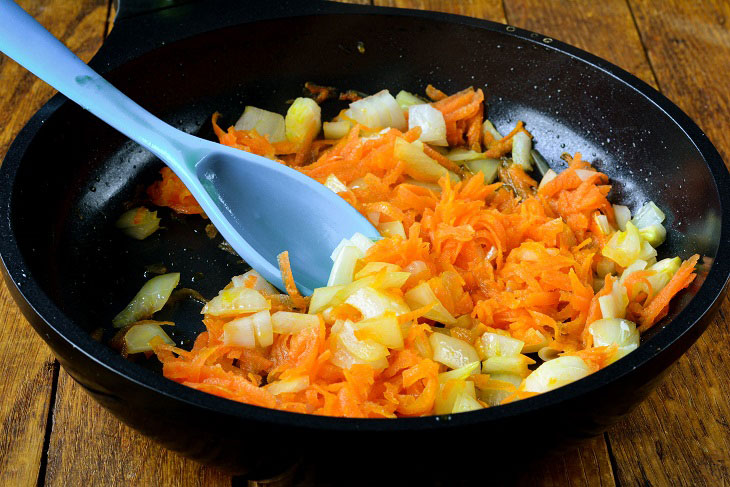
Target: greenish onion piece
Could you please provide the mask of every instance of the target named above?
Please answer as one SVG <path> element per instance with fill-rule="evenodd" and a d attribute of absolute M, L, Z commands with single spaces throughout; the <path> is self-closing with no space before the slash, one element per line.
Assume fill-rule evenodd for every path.
<path fill-rule="evenodd" d="M 446 126 L 443 115 L 440 111 L 428 104 L 420 104 L 409 107 L 408 111 L 409 115 L 408 122 L 408 126 L 409 130 L 420 126 L 421 132 L 419 138 L 422 142 L 438 146 L 448 146 L 446 135 Z"/>
<path fill-rule="evenodd" d="M 319 316 L 315 315 L 281 311 L 271 314 L 272 329 L 274 333 L 283 334 L 291 334 L 296 333 L 305 329 L 319 326 Z"/>
<path fill-rule="evenodd" d="M 407 238 L 406 236 L 404 227 L 401 221 L 395 221 L 382 223 L 377 227 L 382 236 L 387 237 L 393 237 L 398 236 L 405 240 Z"/>
<path fill-rule="evenodd" d="M 548 169 L 544 174 L 538 186 L 538 190 L 557 177 L 557 173 L 551 169 Z"/>
<path fill-rule="evenodd" d="M 513 136 L 512 143 L 512 158 L 514 162 L 518 164 L 526 171 L 532 170 L 531 158 L 532 142 L 531 138 L 524 132 L 520 131 Z"/>
<path fill-rule="evenodd" d="M 345 115 L 370 129 L 377 130 L 390 127 L 405 131 L 407 127 L 407 123 L 403 111 L 393 96 L 387 90 L 383 90 L 375 94 L 351 103 Z"/>
<path fill-rule="evenodd" d="M 523 377 L 527 376 L 529 372 L 528 365 L 535 362 L 525 355 L 517 355 L 515 356 L 493 356 L 482 362 L 482 373 L 486 374 L 499 373 L 504 373 L 518 375 Z"/>
<path fill-rule="evenodd" d="M 115 226 L 128 236 L 141 241 L 159 229 L 160 218 L 157 217 L 157 211 L 151 211 L 144 207 L 139 207 L 130 210 L 122 214 L 116 222 Z"/>
<path fill-rule="evenodd" d="M 413 310 L 435 303 L 437 303 L 423 316 L 429 319 L 432 319 L 446 325 L 455 325 L 456 319 L 443 305 L 437 297 L 427 282 L 423 282 L 405 293 L 404 298 L 407 304 Z"/>
<path fill-rule="evenodd" d="M 621 205 L 613 205 L 615 217 L 619 230 L 624 231 L 626 230 L 626 223 L 631 220 L 631 213 L 628 207 Z"/>
<path fill-rule="evenodd" d="M 483 351 L 485 359 L 497 356 L 518 356 L 521 352 L 524 346 L 524 342 L 520 340 L 495 333 L 485 332 L 480 338 L 482 352 Z"/>
<path fill-rule="evenodd" d="M 301 146 L 307 144 L 316 137 L 320 130 L 321 126 L 321 110 L 318 104 L 310 98 L 301 98 L 296 98 L 288 110 L 285 119 L 285 125 L 286 139 L 293 143 Z"/>
<path fill-rule="evenodd" d="M 334 140 L 340 139 L 344 137 L 348 134 L 352 127 L 352 123 L 347 120 L 339 120 L 341 121 L 329 122 L 323 122 L 323 130 L 325 139 Z"/>
<path fill-rule="evenodd" d="M 618 348 L 616 354 L 610 358 L 609 364 L 619 359 L 638 348 L 640 341 L 640 335 L 635 323 L 624 319 L 602 319 L 593 322 L 589 326 L 589 331 L 593 337 L 595 346 L 608 346 L 616 343 Z"/>
<path fill-rule="evenodd" d="M 465 393 L 462 393 L 457 396 L 451 413 L 459 413 L 479 410 L 484 408 L 476 399 Z"/>
<path fill-rule="evenodd" d="M 384 293 L 371 287 L 362 287 L 348 297 L 344 302 L 354 307 L 361 313 L 364 319 L 376 318 L 382 316 L 387 312 L 391 312 L 397 315 L 408 313 L 411 310 L 401 298 Z M 410 275 L 409 273 L 389 273 L 405 275 L 405 279 L 398 279 L 404 283 Z M 399 286 L 387 286 L 390 287 L 401 287 Z"/>
<path fill-rule="evenodd" d="M 402 90 L 396 95 L 395 99 L 400 108 L 404 111 L 408 110 L 412 106 L 416 105 L 427 104 L 427 101 L 407 91 Z"/>
<path fill-rule="evenodd" d="M 355 246 L 345 246 L 338 254 L 333 264 L 327 284 L 327 286 L 345 285 L 350 284 L 353 280 L 353 276 L 356 262 L 365 255 Z"/>
<path fill-rule="evenodd" d="M 143 319 L 148 318 L 161 309 L 169 299 L 171 293 L 179 283 L 180 273 L 170 273 L 154 277 L 146 282 L 126 307 L 112 319 L 113 327 L 120 328 Z"/>
<path fill-rule="evenodd" d="M 665 219 L 665 215 L 653 201 L 649 201 L 643 205 L 633 217 L 632 222 L 640 230 L 651 225 L 661 224 Z"/>
<path fill-rule="evenodd" d="M 252 106 L 246 106 L 243 113 L 234 126 L 235 130 L 247 130 L 245 131 L 255 130 L 259 135 L 266 136 L 270 142 L 275 143 L 286 140 L 286 135 L 285 120 L 282 115 Z"/>
<path fill-rule="evenodd" d="M 589 366 L 579 357 L 575 356 L 562 356 L 555 359 L 543 363 L 523 380 L 524 390 L 528 392 L 544 393 L 580 379 L 590 374 L 591 370 Z"/>
<path fill-rule="evenodd" d="M 318 288 L 314 289 L 313 293 L 310 300 L 308 311 L 309 314 L 316 314 L 322 311 L 329 306 L 330 303 L 336 294 L 346 286 L 342 285 L 339 285 L 337 286 L 331 286 Z"/>
<path fill-rule="evenodd" d="M 203 307 L 201 314 L 207 314 L 224 317 L 237 315 L 247 313 L 255 313 L 261 311 L 270 309 L 271 305 L 269 301 L 258 291 L 244 287 L 231 287 L 233 288 L 224 289 Z"/>
<path fill-rule="evenodd" d="M 131 354 L 153 351 L 153 347 L 148 343 L 156 337 L 160 338 L 162 342 L 168 345 L 175 346 L 174 342 L 158 324 L 150 323 L 142 323 L 131 326 L 124 336 L 124 352 Z"/>
<path fill-rule="evenodd" d="M 499 160 L 485 158 L 483 159 L 477 159 L 465 162 L 465 165 L 468 170 L 474 174 L 481 172 L 484 176 L 484 180 L 485 184 L 491 184 L 496 179 L 500 164 Z"/>
<path fill-rule="evenodd" d="M 435 183 L 443 176 L 450 172 L 433 159 L 424 153 L 423 148 L 423 143 L 419 141 L 415 141 L 410 143 L 401 138 L 397 138 L 395 142 L 394 155 L 397 159 L 402 161 L 405 166 L 404 170 L 408 175 L 417 180 L 426 182 Z"/>
<path fill-rule="evenodd" d="M 467 161 L 480 159 L 484 159 L 484 153 L 468 149 L 462 147 L 458 147 L 453 149 L 446 154 L 447 158 L 454 162 L 461 163 Z"/>
<path fill-rule="evenodd" d="M 479 360 L 476 350 L 468 343 L 460 339 L 440 333 L 434 333 L 430 335 L 429 339 L 433 352 L 433 360 L 443 364 L 453 369 L 459 368 Z"/>
<path fill-rule="evenodd" d="M 606 244 L 602 250 L 603 255 L 611 259 L 619 265 L 623 267 L 627 267 L 637 259 L 638 259 L 641 251 L 641 237 L 636 227 L 630 221 L 626 223 L 626 230 L 615 232 Z"/>
<path fill-rule="evenodd" d="M 336 193 L 346 192 L 350 189 L 346 185 L 333 174 L 330 174 L 327 178 L 325 182 L 325 186 L 332 191 Z"/>
<path fill-rule="evenodd" d="M 487 138 L 486 135 L 489 134 L 495 141 L 504 138 L 498 131 L 490 120 L 485 120 L 482 125 L 482 133 L 485 139 Z"/>
<path fill-rule="evenodd" d="M 664 226 L 658 223 L 656 223 L 644 227 L 639 229 L 640 236 L 653 247 L 657 247 L 665 241 L 667 232 Z"/>

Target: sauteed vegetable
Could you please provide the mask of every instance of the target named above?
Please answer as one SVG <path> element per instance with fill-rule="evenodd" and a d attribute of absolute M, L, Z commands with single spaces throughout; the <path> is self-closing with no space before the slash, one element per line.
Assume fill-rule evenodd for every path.
<path fill-rule="evenodd" d="M 338 193 L 376 225 L 383 237 L 374 243 L 358 233 L 333 250 L 329 283 L 307 298 L 297 292 L 286 251 L 279 258 L 287 293 L 281 293 L 253 271 L 237 277 L 203 308 L 205 328 L 190 351 L 177 347 L 151 315 L 160 309 L 178 282 L 176 273 L 153 278 L 114 320 L 125 353 L 154 353 L 162 363 L 164 375 L 189 387 L 245 403 L 294 412 L 349 417 L 397 417 L 455 413 L 491 407 L 556 389 L 609 365 L 639 347 L 640 334 L 664 317 L 674 296 L 692 283 L 698 257 L 657 259 L 656 248 L 665 241 L 664 214 L 652 201 L 642 205 L 633 216 L 627 207 L 609 203 L 609 179 L 578 154 L 563 156 L 569 167 L 559 174 L 547 169 L 539 183 L 528 173 L 542 162 L 532 148 L 532 137 L 521 121 L 504 137 L 484 115 L 484 93 L 470 88 L 449 96 L 429 85 L 426 93 L 431 102 L 402 90 L 395 98 L 386 90 L 363 98 L 351 91 L 342 95 L 353 102 L 334 119 L 322 125 L 319 103 L 338 95 L 334 88 L 306 84 L 314 98 L 296 98 L 285 116 L 249 106 L 235 125 L 224 131 L 213 116 L 214 131 L 222 144 L 253 152 L 292 166 Z M 147 190 L 152 203 L 186 213 L 202 212 L 172 171 L 163 168 L 162 179 Z M 136 220 L 156 229 L 139 211 L 122 218 L 126 233 Z"/>

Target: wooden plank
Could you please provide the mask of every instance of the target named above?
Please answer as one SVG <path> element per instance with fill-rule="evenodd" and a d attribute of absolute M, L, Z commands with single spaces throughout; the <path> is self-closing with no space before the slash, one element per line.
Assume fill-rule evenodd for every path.
<path fill-rule="evenodd" d="M 508 21 L 511 25 L 534 31 L 578 47 L 603 58 L 625 69 L 651 85 L 656 86 L 654 78 L 642 47 L 640 39 L 632 19 L 630 11 L 624 0 L 569 2 L 554 0 L 505 0 L 505 8 Z"/>
<path fill-rule="evenodd" d="M 56 369 L 55 360 L 47 347 L 21 315 L 3 282 L 0 286 L 0 366 L 4 376 L 0 384 L 0 423 L 2 427 L 2 439 L 0 443 L 0 485 L 31 485 L 36 483 L 41 463 L 49 406 L 51 402 L 52 386 Z M 28 11 L 83 59 L 88 60 L 101 44 L 106 7 L 106 0 L 87 0 L 71 2 L 60 0 L 25 0 L 17 2 Z M 12 141 L 27 121 L 55 92 L 18 65 L 4 56 L 0 56 L 0 78 L 4 87 L 0 92 L 0 159 L 4 157 Z"/>
<path fill-rule="evenodd" d="M 45 482 L 46 486 L 89 485 L 182 486 L 231 486 L 231 481 L 229 476 L 217 470 L 206 467 L 178 455 L 155 443 L 123 424 L 93 400 L 62 370 L 59 377 L 57 397 L 53 418 L 53 430 L 50 441 Z"/>
<path fill-rule="evenodd" d="M 480 18 L 497 22 L 505 23 L 505 15 L 501 0 L 481 0 L 463 1 L 441 0 L 376 0 L 372 3 L 377 6 L 384 6 L 436 11 Z"/>
<path fill-rule="evenodd" d="M 730 485 L 730 361 L 726 349 L 730 332 L 730 301 L 725 297 L 720 312 L 705 334 L 673 368 L 664 384 L 633 414 L 610 432 L 611 443 L 618 465 L 618 477 L 624 485 L 648 484 L 657 485 Z M 730 17 L 730 4 L 720 1 L 702 2 L 630 0 L 630 5 L 658 83 L 662 91 L 694 119 L 718 148 L 726 163 L 730 163 L 730 135 L 727 129 L 730 125 L 730 32 L 726 23 Z"/>

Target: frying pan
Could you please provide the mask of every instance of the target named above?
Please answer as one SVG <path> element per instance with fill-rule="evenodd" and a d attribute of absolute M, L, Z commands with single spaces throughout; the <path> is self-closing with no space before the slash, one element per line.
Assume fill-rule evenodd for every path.
<path fill-rule="evenodd" d="M 197 460 L 251 476 L 279 471 L 311 453 L 351 466 L 356 460 L 389 454 L 395 470 L 412 456 L 423 463 L 423 444 L 458 456 L 459 463 L 490 460 L 535 437 L 545 446 L 597 434 L 645 398 L 670 366 L 703 332 L 719 302 L 730 275 L 730 194 L 730 178 L 722 159 L 700 129 L 672 103 L 643 82 L 610 63 L 545 36 L 494 23 L 446 14 L 315 2 L 243 2 L 212 0 L 143 12 L 123 5 L 110 36 L 90 65 L 155 115 L 184 130 L 212 139 L 211 113 L 221 111 L 225 122 L 233 122 L 247 103 L 282 113 L 306 81 L 373 93 L 383 88 L 422 92 L 429 82 L 449 93 L 473 84 L 486 90 L 489 118 L 503 130 L 520 119 L 526 121 L 540 151 L 555 169 L 562 169 L 560 153 L 579 151 L 614 181 L 613 199 L 635 208 L 651 199 L 667 213 L 668 236 L 659 257 L 703 255 L 697 280 L 671 306 L 667 318 L 645 335 L 639 350 L 591 376 L 535 398 L 466 414 L 392 420 L 345 419 L 298 415 L 241 404 L 195 391 L 161 377 L 156 359 L 127 361 L 107 345 L 110 321 L 155 269 L 182 272 L 181 284 L 210 298 L 246 266 L 238 257 L 225 251 L 219 238 L 208 238 L 201 217 L 181 217 L 162 211 L 164 229 L 140 243 L 121 236 L 112 224 L 126 208 L 144 201 L 144 188 L 154 180 L 163 164 L 61 96 L 54 97 L 31 120 L 15 140 L 0 168 L 0 250 L 7 284 L 28 320 L 53 350 L 64 369 L 100 403 L 126 423 L 168 447 Z M 173 338 L 186 347 L 201 329 L 199 303 L 182 297 L 167 313 L 177 324 Z M 325 118 L 342 108 L 334 103 L 325 106 Z"/>

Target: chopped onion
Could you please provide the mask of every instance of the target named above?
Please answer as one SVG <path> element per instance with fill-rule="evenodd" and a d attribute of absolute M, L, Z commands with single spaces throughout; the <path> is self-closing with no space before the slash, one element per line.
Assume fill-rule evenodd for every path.
<path fill-rule="evenodd" d="M 581 181 L 585 181 L 596 174 L 598 173 L 594 170 L 584 169 L 576 169 L 575 172 Z"/>
<path fill-rule="evenodd" d="M 310 143 L 319 133 L 321 126 L 321 110 L 319 106 L 312 98 L 296 98 L 288 110 L 285 119 L 286 139 L 300 147 Z"/>
<path fill-rule="evenodd" d="M 304 391 L 309 385 L 309 378 L 307 375 L 283 380 L 278 380 L 268 384 L 263 388 L 275 396 L 286 393 L 294 393 Z"/>
<path fill-rule="evenodd" d="M 514 356 L 493 356 L 482 362 L 482 373 L 486 374 L 499 373 L 515 374 L 523 377 L 527 376 L 529 372 L 528 365 L 535 362 L 525 355 L 516 355 Z"/>
<path fill-rule="evenodd" d="M 309 314 L 315 314 L 320 312 L 329 306 L 331 301 L 337 293 L 346 286 L 340 285 L 338 286 L 331 286 L 318 288 L 314 289 L 313 293 L 310 300 L 308 311 Z"/>
<path fill-rule="evenodd" d="M 665 215 L 657 206 L 653 201 L 646 202 L 633 217 L 632 222 L 638 229 L 642 229 L 651 225 L 662 224 L 665 219 Z"/>
<path fill-rule="evenodd" d="M 355 336 L 353 323 L 349 320 L 344 322 L 342 328 L 338 334 L 338 338 L 349 352 L 356 357 L 367 362 L 374 362 L 387 357 L 389 353 L 387 348 L 371 339 L 360 340 Z"/>
<path fill-rule="evenodd" d="M 342 121 L 328 122 L 323 122 L 323 130 L 325 139 L 333 140 L 340 139 L 344 137 L 348 134 L 352 127 L 352 123 L 347 120 L 340 120 Z"/>
<path fill-rule="evenodd" d="M 639 233 L 644 240 L 654 247 L 658 247 L 660 245 L 665 242 L 666 236 L 666 230 L 664 226 L 660 224 L 656 223 L 644 227 L 639 229 Z"/>
<path fill-rule="evenodd" d="M 607 258 L 601 257 L 596 266 L 596 272 L 598 277 L 602 279 L 607 275 L 615 273 L 615 262 Z"/>
<path fill-rule="evenodd" d="M 457 338 L 446 335 L 442 333 L 434 333 L 429 336 L 429 341 L 433 350 L 433 360 L 454 369 L 467 365 L 479 360 L 476 350 L 468 343 Z"/>
<path fill-rule="evenodd" d="M 350 239 L 353 245 L 359 248 L 361 252 L 365 255 L 370 247 L 372 247 L 374 243 L 369 238 L 358 232 L 353 235 Z"/>
<path fill-rule="evenodd" d="M 598 214 L 594 216 L 594 218 L 596 223 L 601 232 L 605 235 L 609 235 L 612 231 L 611 225 L 609 224 L 607 216 L 602 214 Z"/>
<path fill-rule="evenodd" d="M 538 357 L 545 362 L 555 359 L 559 357 L 559 351 L 549 346 L 541 348 L 538 352 Z"/>
<path fill-rule="evenodd" d="M 615 343 L 618 347 L 616 354 L 612 356 L 609 363 L 619 359 L 638 348 L 640 341 L 640 336 L 635 323 L 624 319 L 604 319 L 593 322 L 589 327 L 589 331 L 593 337 L 595 346 L 607 346 Z"/>
<path fill-rule="evenodd" d="M 547 346 L 550 341 L 542 332 L 536 329 L 531 328 L 527 330 L 527 331 L 522 338 L 526 342 L 522 349 L 521 353 L 533 353 L 538 351 L 545 346 Z"/>
<path fill-rule="evenodd" d="M 492 138 L 496 141 L 502 139 L 503 137 L 497 130 L 491 121 L 485 120 L 482 125 L 482 133 L 485 139 L 487 139 L 486 134 L 490 134 Z"/>
<path fill-rule="evenodd" d="M 244 287 L 234 287 L 223 290 L 203 307 L 201 313 L 216 316 L 232 316 L 247 313 L 253 313 L 264 310 L 270 309 L 270 303 L 260 292 Z"/>
<path fill-rule="evenodd" d="M 116 222 L 115 226 L 128 236 L 138 240 L 142 240 L 152 234 L 159 228 L 160 218 L 157 217 L 157 211 L 151 211 L 144 207 L 139 207 L 130 210 L 122 214 Z"/>
<path fill-rule="evenodd" d="M 234 126 L 235 130 L 247 130 L 245 131 L 255 130 L 259 135 L 266 136 L 271 143 L 286 141 L 286 131 L 285 120 L 283 116 L 279 114 L 251 106 L 246 106 L 243 113 Z"/>
<path fill-rule="evenodd" d="M 453 406 L 452 413 L 457 413 L 473 411 L 483 409 L 483 407 L 476 399 L 465 393 L 462 393 L 457 396 Z"/>
<path fill-rule="evenodd" d="M 626 310 L 629 300 L 625 286 L 618 283 L 614 285 L 611 293 L 607 295 L 598 298 L 599 305 L 603 318 L 625 318 Z"/>
<path fill-rule="evenodd" d="M 412 310 L 435 303 L 436 305 L 427 312 L 424 317 L 437 321 L 446 325 L 452 325 L 456 323 L 456 319 L 451 314 L 438 299 L 431 288 L 428 282 L 422 282 L 404 294 L 405 301 Z"/>
<path fill-rule="evenodd" d="M 364 287 L 359 289 L 348 297 L 344 302 L 359 310 L 364 319 L 376 318 L 383 315 L 388 312 L 392 312 L 396 315 L 407 313 L 411 310 L 400 297 L 388 295 L 371 287 Z"/>
<path fill-rule="evenodd" d="M 480 338 L 480 351 L 483 352 L 483 358 L 488 358 L 498 356 L 515 356 L 520 354 L 524 345 L 523 341 L 510 337 L 495 333 L 485 332 Z"/>
<path fill-rule="evenodd" d="M 404 182 L 406 184 L 410 184 L 428 189 L 432 191 L 437 195 L 440 195 L 441 191 L 441 187 L 436 183 L 420 181 L 411 178 L 407 178 Z"/>
<path fill-rule="evenodd" d="M 479 361 L 476 361 L 460 367 L 446 372 L 439 373 L 438 376 L 439 384 L 444 384 L 450 380 L 464 380 L 471 375 L 480 373 L 480 367 L 481 365 Z"/>
<path fill-rule="evenodd" d="M 628 207 L 621 205 L 613 205 L 615 217 L 619 230 L 624 231 L 626 230 L 626 223 L 631 220 L 631 213 Z"/>
<path fill-rule="evenodd" d="M 476 160 L 467 161 L 465 164 L 469 171 L 475 174 L 480 171 L 484 176 L 484 184 L 491 184 L 496 178 L 500 166 L 500 162 L 494 159 L 474 159 Z"/>
<path fill-rule="evenodd" d="M 273 327 L 271 317 L 269 311 L 261 311 L 250 316 L 252 321 L 257 343 L 259 347 L 267 347 L 273 344 Z"/>
<path fill-rule="evenodd" d="M 644 270 L 647 266 L 647 262 L 641 259 L 637 259 L 624 269 L 618 282 L 619 284 L 623 284 L 630 275 L 634 272 Z"/>
<path fill-rule="evenodd" d="M 423 152 L 423 143 L 419 141 L 415 141 L 410 143 L 401 138 L 397 138 L 395 142 L 394 156 L 405 163 L 405 173 L 417 180 L 436 183 L 443 176 L 449 173 L 447 170 Z"/>
<path fill-rule="evenodd" d="M 427 102 L 421 98 L 413 94 L 403 90 L 402 90 L 396 95 L 395 99 L 401 109 L 405 111 L 409 109 L 409 107 L 416 105 L 427 104 Z"/>
<path fill-rule="evenodd" d="M 370 275 L 376 274 L 380 272 L 385 269 L 388 272 L 399 272 L 402 270 L 400 266 L 394 264 L 383 262 L 369 262 L 359 271 L 355 275 L 355 279 L 360 279 Z"/>
<path fill-rule="evenodd" d="M 402 222 L 398 221 L 388 222 L 382 223 L 378 226 L 378 230 L 382 236 L 387 237 L 400 237 L 405 240 L 407 238 L 405 232 Z"/>
<path fill-rule="evenodd" d="M 330 174 L 327 178 L 325 182 L 325 186 L 329 189 L 335 193 L 348 192 L 349 188 L 333 174 Z"/>
<path fill-rule="evenodd" d="M 524 131 L 520 131 L 513 136 L 512 141 L 512 158 L 514 162 L 518 164 L 526 171 L 532 170 L 531 158 L 532 140 Z"/>
<path fill-rule="evenodd" d="M 641 237 L 637 229 L 630 221 L 626 223 L 626 230 L 617 232 L 611 237 L 602 250 L 603 255 L 613 260 L 622 267 L 627 267 L 639 257 L 641 249 Z"/>
<path fill-rule="evenodd" d="M 640 255 L 639 259 L 646 261 L 649 265 L 656 262 L 657 251 L 648 241 L 644 240 L 642 242 Z M 644 230 L 640 230 L 640 233 Z"/>
<path fill-rule="evenodd" d="M 222 340 L 225 345 L 229 345 L 252 349 L 256 347 L 256 341 L 255 332 L 253 326 L 253 321 L 250 315 L 232 320 L 224 324 L 223 329 L 223 338 Z"/>
<path fill-rule="evenodd" d="M 164 331 L 158 324 L 150 323 L 142 323 L 131 326 L 124 336 L 124 351 L 129 354 L 153 351 L 153 347 L 149 343 L 153 338 L 157 337 L 161 339 L 164 344 L 175 346 L 174 342 Z"/>
<path fill-rule="evenodd" d="M 380 344 L 388 348 L 395 349 L 403 348 L 404 344 L 402 331 L 395 314 L 390 314 L 380 317 L 362 320 L 354 324 L 357 337 L 371 339 Z"/>
<path fill-rule="evenodd" d="M 364 256 L 360 249 L 354 246 L 346 246 L 339 252 L 331 269 L 327 285 L 328 286 L 344 285 L 349 284 L 353 281 L 354 268 L 355 268 L 356 261 Z"/>
<path fill-rule="evenodd" d="M 660 290 L 664 288 L 678 270 L 681 264 L 681 259 L 679 257 L 664 259 L 650 266 L 649 270 L 655 271 L 655 274 L 646 277 L 652 287 L 652 296 L 657 294 Z"/>
<path fill-rule="evenodd" d="M 345 113 L 346 116 L 354 120 L 368 128 L 378 130 L 383 128 L 392 127 L 402 131 L 406 131 L 407 125 L 403 111 L 388 90 L 383 90 L 375 94 L 351 103 L 349 108 Z"/>
<path fill-rule="evenodd" d="M 164 306 L 173 290 L 178 285 L 180 277 L 180 273 L 169 273 L 163 275 L 157 276 L 147 281 L 137 293 L 129 304 L 118 314 L 113 318 L 112 323 L 114 327 L 121 328 L 127 325 L 150 317 Z"/>
<path fill-rule="evenodd" d="M 440 384 L 434 403 L 433 414 L 448 414 L 452 413 L 454 405 L 459 395 L 465 392 L 467 387 L 467 381 L 463 380 L 452 380 L 452 383 L 447 388 L 445 383 Z M 473 386 L 473 382 L 469 382 L 472 386 Z"/>
<path fill-rule="evenodd" d="M 467 161 L 475 160 L 480 159 L 484 159 L 484 153 L 461 147 L 453 149 L 446 154 L 446 157 L 452 161 L 459 163 L 463 163 Z"/>
<path fill-rule="evenodd" d="M 293 312 L 279 311 L 271 315 L 272 328 L 274 333 L 283 334 L 293 334 L 308 328 L 319 326 L 320 321 L 317 315 L 297 313 Z"/>
<path fill-rule="evenodd" d="M 251 289 L 258 291 L 266 295 L 271 295 L 278 294 L 278 290 L 261 276 L 257 271 L 252 269 L 241 275 L 235 276 L 231 280 L 233 287 L 244 287 L 250 276 L 255 276 L 256 278 L 254 283 Z"/>
<path fill-rule="evenodd" d="M 417 127 L 421 127 L 421 134 L 419 138 L 422 142 L 440 146 L 447 146 L 446 133 L 446 127 L 443 115 L 440 111 L 428 104 L 420 104 L 411 106 L 408 110 L 409 115 L 408 122 L 408 126 L 409 130 Z"/>
<path fill-rule="evenodd" d="M 562 356 L 555 359 L 543 363 L 528 376 L 523 380 L 524 390 L 528 392 L 544 393 L 580 379 L 590 374 L 592 369 L 579 357 L 575 356 Z"/>
<path fill-rule="evenodd" d="M 549 169 L 544 175 L 539 184 L 538 189 L 538 190 L 542 188 L 546 184 L 551 181 L 557 177 L 557 173 L 553 170 Z"/>

